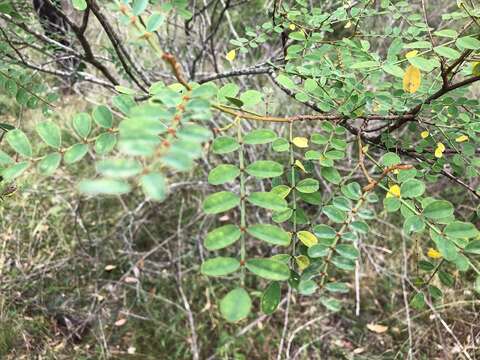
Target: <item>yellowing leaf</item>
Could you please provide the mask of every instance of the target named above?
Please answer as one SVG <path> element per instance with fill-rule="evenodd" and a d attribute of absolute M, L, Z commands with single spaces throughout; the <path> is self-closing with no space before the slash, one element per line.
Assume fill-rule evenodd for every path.
<path fill-rule="evenodd" d="M 294 145 L 300 148 L 307 148 L 308 146 L 308 139 L 304 137 L 294 137 L 292 141 Z"/>
<path fill-rule="evenodd" d="M 307 172 L 304 166 L 301 161 L 297 160 L 295 162 L 295 166 L 296 166 L 302 170 L 302 171 L 306 173 Z"/>
<path fill-rule="evenodd" d="M 408 52 L 407 52 L 405 56 L 407 59 L 415 57 L 418 53 L 418 50 L 413 50 Z"/>
<path fill-rule="evenodd" d="M 437 143 L 437 148 L 436 148 L 434 153 L 435 157 L 439 158 L 443 157 L 443 152 L 445 151 L 445 147 L 443 143 Z"/>
<path fill-rule="evenodd" d="M 403 87 L 404 91 L 410 93 L 414 93 L 419 89 L 421 82 L 421 74 L 419 70 L 419 69 L 412 65 L 409 65 L 406 70 L 403 79 Z"/>
<path fill-rule="evenodd" d="M 296 28 L 295 24 L 290 24 L 289 27 L 289 29 L 293 31 L 293 30 L 297 29 Z"/>
<path fill-rule="evenodd" d="M 299 231 L 297 234 L 297 235 L 299 239 L 305 246 L 310 247 L 318 243 L 318 240 L 315 235 L 308 231 Z"/>
<path fill-rule="evenodd" d="M 308 257 L 304 255 L 300 255 L 294 258 L 300 271 L 302 271 L 306 269 L 310 264 L 310 261 Z"/>
<path fill-rule="evenodd" d="M 421 134 L 420 133 L 422 139 L 424 139 L 428 137 L 429 136 L 429 132 L 427 131 L 422 131 Z"/>
<path fill-rule="evenodd" d="M 388 327 L 383 325 L 370 323 L 371 324 L 367 324 L 367 328 L 371 331 L 380 334 L 386 332 L 388 329 Z"/>
<path fill-rule="evenodd" d="M 396 184 L 395 184 L 391 186 L 390 187 L 388 192 L 386 195 L 387 198 L 393 197 L 397 197 L 399 198 L 401 194 L 400 186 Z"/>
<path fill-rule="evenodd" d="M 458 137 L 454 140 L 459 143 L 464 142 L 469 140 L 469 137 L 465 135 L 462 135 Z"/>
<path fill-rule="evenodd" d="M 236 57 L 236 50 L 234 49 L 230 51 L 226 54 L 226 59 L 230 61 L 233 61 Z"/>
<path fill-rule="evenodd" d="M 438 259 L 442 257 L 439 251 L 436 250 L 432 248 L 429 248 L 427 252 L 427 256 L 433 259 Z"/>
<path fill-rule="evenodd" d="M 474 62 L 473 64 L 472 71 L 472 75 L 479 76 L 480 74 L 480 62 Z"/>
<path fill-rule="evenodd" d="M 349 21 L 345 24 L 344 28 L 347 29 L 351 27 L 352 26 L 352 22 L 350 21 Z"/>

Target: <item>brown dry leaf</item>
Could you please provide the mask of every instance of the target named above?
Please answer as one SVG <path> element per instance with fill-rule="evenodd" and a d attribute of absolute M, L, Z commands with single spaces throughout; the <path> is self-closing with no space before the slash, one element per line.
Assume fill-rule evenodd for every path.
<path fill-rule="evenodd" d="M 419 69 L 412 65 L 409 65 L 406 70 L 403 79 L 403 87 L 404 91 L 410 93 L 414 93 L 419 89 L 421 82 L 421 74 Z"/>
<path fill-rule="evenodd" d="M 367 328 L 371 331 L 380 334 L 386 332 L 388 329 L 388 327 L 383 325 L 370 323 L 371 324 L 367 324 Z"/>

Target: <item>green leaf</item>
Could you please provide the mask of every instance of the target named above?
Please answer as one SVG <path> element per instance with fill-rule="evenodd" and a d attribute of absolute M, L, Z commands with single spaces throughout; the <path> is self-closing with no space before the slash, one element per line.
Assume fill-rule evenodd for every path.
<path fill-rule="evenodd" d="M 12 166 L 8 168 L 4 169 L 0 172 L 1 177 L 3 177 L 4 181 L 9 182 L 20 176 L 22 173 L 28 169 L 30 165 L 30 161 L 24 161 L 22 162 L 16 163 Z"/>
<path fill-rule="evenodd" d="M 167 190 L 166 189 L 166 180 L 164 175 L 160 173 L 154 172 L 142 176 L 140 179 L 140 183 L 142 187 L 144 193 L 150 198 L 157 201 L 163 201 L 166 197 Z"/>
<path fill-rule="evenodd" d="M 289 78 L 289 77 L 283 74 L 279 74 L 276 78 L 276 81 L 284 87 L 288 89 L 292 89 L 296 88 L 296 85 L 294 81 Z"/>
<path fill-rule="evenodd" d="M 97 172 L 106 177 L 119 178 L 126 178 L 131 177 L 137 175 L 142 172 L 143 168 L 141 164 L 137 160 L 129 159 L 109 159 L 107 160 L 102 160 L 96 163 L 96 168 Z"/>
<path fill-rule="evenodd" d="M 209 232 L 206 237 L 204 241 L 204 245 L 207 250 L 212 251 L 221 249 L 226 247 L 234 243 L 241 237 L 241 232 L 237 225 L 228 224 L 215 229 Z"/>
<path fill-rule="evenodd" d="M 277 152 L 285 152 L 289 150 L 289 141 L 284 138 L 278 138 L 272 142 L 272 149 Z"/>
<path fill-rule="evenodd" d="M 410 179 L 408 180 L 407 180 L 401 184 L 401 197 L 410 198 L 415 198 L 421 196 L 425 191 L 425 185 L 422 181 L 415 179 Z"/>
<path fill-rule="evenodd" d="M 211 170 L 208 176 L 208 182 L 213 185 L 218 185 L 233 181 L 240 173 L 240 169 L 234 165 L 226 164 L 221 164 Z"/>
<path fill-rule="evenodd" d="M 431 71 L 440 65 L 437 59 L 426 59 L 420 56 L 414 56 L 416 57 L 412 57 L 408 58 L 408 60 L 412 65 L 425 72 L 429 72 Z"/>
<path fill-rule="evenodd" d="M 56 170 L 60 164 L 61 160 L 61 156 L 60 153 L 55 152 L 47 155 L 37 164 L 37 168 L 40 174 L 45 176 L 49 176 L 53 174 Z"/>
<path fill-rule="evenodd" d="M 194 124 L 190 124 L 182 127 L 177 133 L 178 138 L 185 140 L 199 142 L 205 142 L 211 139 L 212 135 L 211 131 L 208 128 Z"/>
<path fill-rule="evenodd" d="M 350 229 L 359 233 L 366 234 L 369 232 L 369 227 L 367 223 L 363 221 L 359 220 L 360 221 L 354 221 L 349 224 Z"/>
<path fill-rule="evenodd" d="M 471 223 L 462 222 L 458 221 L 455 221 L 450 223 L 445 227 L 444 232 L 446 235 L 455 238 L 473 238 L 478 235 L 478 231 L 475 226 Z"/>
<path fill-rule="evenodd" d="M 350 66 L 351 69 L 362 69 L 376 67 L 380 65 L 377 61 L 364 61 L 360 62 L 357 62 Z"/>
<path fill-rule="evenodd" d="M 436 30 L 433 34 L 436 36 L 441 37 L 453 38 L 456 38 L 458 35 L 457 31 L 450 29 L 445 29 L 437 31 Z"/>
<path fill-rule="evenodd" d="M 8 155 L 8 154 L 1 150 L 0 151 L 0 165 L 9 165 L 15 163 L 15 162 L 12 157 Z"/>
<path fill-rule="evenodd" d="M 424 209 L 423 214 L 428 218 L 435 220 L 442 219 L 453 215 L 454 210 L 453 205 L 449 202 L 445 200 L 435 200 L 429 203 Z"/>
<path fill-rule="evenodd" d="M 314 294 L 318 287 L 318 285 L 313 280 L 309 279 L 305 280 L 300 280 L 300 281 L 298 285 L 298 292 L 301 294 L 306 296 Z"/>
<path fill-rule="evenodd" d="M 454 243 L 450 240 L 431 231 L 430 234 L 432 239 L 436 245 L 443 258 L 444 258 L 449 261 L 453 261 L 458 256 L 458 252 L 456 247 Z"/>
<path fill-rule="evenodd" d="M 72 125 L 74 129 L 81 138 L 83 139 L 87 138 L 90 133 L 91 129 L 91 118 L 89 114 L 85 113 L 80 113 L 75 115 L 72 121 Z"/>
<path fill-rule="evenodd" d="M 263 94 L 261 92 L 254 90 L 248 90 L 241 94 L 240 99 L 243 103 L 244 105 L 248 106 L 252 106 L 262 102 L 263 98 Z"/>
<path fill-rule="evenodd" d="M 248 293 L 242 288 L 236 288 L 228 293 L 220 302 L 220 311 L 223 317 L 229 322 L 236 322 L 241 320 L 245 318 L 249 315 L 252 305 L 251 299 Z"/>
<path fill-rule="evenodd" d="M 352 200 L 358 200 L 361 198 L 362 194 L 362 189 L 360 185 L 356 182 L 352 182 L 345 185 L 341 186 L 341 191 L 343 195 Z"/>
<path fill-rule="evenodd" d="M 37 123 L 36 130 L 43 141 L 48 145 L 56 149 L 60 148 L 61 144 L 61 135 L 60 128 L 56 124 L 51 121 L 45 121 L 38 124 Z"/>
<path fill-rule="evenodd" d="M 249 226 L 246 230 L 250 235 L 256 238 L 274 245 L 284 246 L 288 246 L 291 241 L 291 235 L 279 227 L 274 225 L 266 224 L 258 224 Z"/>
<path fill-rule="evenodd" d="M 132 9 L 133 13 L 133 15 L 138 16 L 142 14 L 146 9 L 148 5 L 149 1 L 150 0 L 134 0 Z"/>
<path fill-rule="evenodd" d="M 257 206 L 275 211 L 284 211 L 288 206 L 286 200 L 276 194 L 267 192 L 253 192 L 246 198 L 250 203 Z"/>
<path fill-rule="evenodd" d="M 304 179 L 297 183 L 295 188 L 300 192 L 303 193 L 312 193 L 316 192 L 319 188 L 319 184 L 318 180 L 311 178 L 306 178 L 308 179 Z"/>
<path fill-rule="evenodd" d="M 474 240 L 470 242 L 469 242 L 465 248 L 464 249 L 465 252 L 473 254 L 480 255 L 480 240 Z"/>
<path fill-rule="evenodd" d="M 461 54 L 458 51 L 448 47 L 444 46 L 439 46 L 441 47 L 435 47 L 433 50 L 439 55 L 451 60 L 454 60 L 460 57 Z"/>
<path fill-rule="evenodd" d="M 72 0 L 72 4 L 75 9 L 81 11 L 82 11 L 86 10 L 87 6 L 87 4 L 85 0 Z"/>
<path fill-rule="evenodd" d="M 283 166 L 277 162 L 268 160 L 258 160 L 246 167 L 246 171 L 248 174 L 256 177 L 262 179 L 276 177 L 283 175 Z"/>
<path fill-rule="evenodd" d="M 425 306 L 426 302 L 425 304 L 424 294 L 422 292 L 418 292 L 412 299 L 410 302 L 411 307 L 417 310 L 421 310 L 426 307 Z"/>
<path fill-rule="evenodd" d="M 238 149 L 240 146 L 235 138 L 228 136 L 218 136 L 213 142 L 212 147 L 212 151 L 216 154 L 224 154 L 232 152 Z"/>
<path fill-rule="evenodd" d="M 95 145 L 95 149 L 96 153 L 103 155 L 108 153 L 112 151 L 115 146 L 117 139 L 116 135 L 112 133 L 108 132 L 107 132 L 100 134 L 96 140 Z"/>
<path fill-rule="evenodd" d="M 411 215 L 406 218 L 404 222 L 403 229 L 406 234 L 409 234 L 413 232 L 420 232 L 424 230 L 426 225 L 422 218 L 423 217 L 421 217 L 417 215 Z"/>
<path fill-rule="evenodd" d="M 88 146 L 85 144 L 78 143 L 70 147 L 64 154 L 64 160 L 66 164 L 71 164 L 79 161 L 86 155 L 88 150 Z"/>
<path fill-rule="evenodd" d="M 94 120 L 100 127 L 107 128 L 111 128 L 113 124 L 113 116 L 109 108 L 103 105 L 100 105 L 95 108 L 93 112 L 93 116 Z"/>
<path fill-rule="evenodd" d="M 246 134 L 244 138 L 244 143 L 246 144 L 253 145 L 266 144 L 271 142 L 274 141 L 277 137 L 276 133 L 274 131 L 267 129 L 256 129 Z"/>
<path fill-rule="evenodd" d="M 6 133 L 5 138 L 9 145 L 18 153 L 26 157 L 32 157 L 32 148 L 30 143 L 26 135 L 22 131 L 18 129 L 14 129 Z"/>
<path fill-rule="evenodd" d="M 333 239 L 336 237 L 337 233 L 333 228 L 329 226 L 324 224 L 319 224 L 321 225 L 316 225 L 313 229 L 314 232 L 318 239 Z"/>
<path fill-rule="evenodd" d="M 221 191 L 210 195 L 204 200 L 203 207 L 204 212 L 208 214 L 215 214 L 227 211 L 239 205 L 240 199 L 237 195 L 230 192 L 225 191 Z"/>
<path fill-rule="evenodd" d="M 328 298 L 322 297 L 320 300 L 320 301 L 328 310 L 333 312 L 337 312 L 341 310 L 341 304 L 339 300 L 332 298 Z"/>
<path fill-rule="evenodd" d="M 383 66 L 383 70 L 389 74 L 399 78 L 403 78 L 405 72 L 404 71 L 400 66 L 393 64 L 387 64 Z"/>
<path fill-rule="evenodd" d="M 323 208 L 322 211 L 332 222 L 339 223 L 343 223 L 347 218 L 347 213 L 338 209 L 334 206 L 328 205 Z"/>
<path fill-rule="evenodd" d="M 152 32 L 157 31 L 160 26 L 164 23 L 165 17 L 161 13 L 155 12 L 148 18 L 147 22 L 147 26 L 146 28 L 148 32 Z"/>
<path fill-rule="evenodd" d="M 342 256 L 346 258 L 354 260 L 358 258 L 359 257 L 359 253 L 357 249 L 352 245 L 348 244 L 340 244 L 336 246 L 335 251 Z"/>
<path fill-rule="evenodd" d="M 240 263 L 237 259 L 229 257 L 217 257 L 210 259 L 206 260 L 201 266 L 201 274 L 209 276 L 224 276 L 234 272 L 239 269 Z"/>
<path fill-rule="evenodd" d="M 322 167 L 321 171 L 321 175 L 325 180 L 329 182 L 338 185 L 341 181 L 341 176 L 337 169 L 333 167 Z"/>
<path fill-rule="evenodd" d="M 316 244 L 308 248 L 307 252 L 309 257 L 314 258 L 324 257 L 328 255 L 330 252 L 330 247 L 322 244 Z"/>
<path fill-rule="evenodd" d="M 288 280 L 290 276 L 290 271 L 287 265 L 283 263 L 271 259 L 261 258 L 254 258 L 246 261 L 246 268 L 255 274 L 266 279 L 276 281 Z"/>
<path fill-rule="evenodd" d="M 262 295 L 261 302 L 261 308 L 264 314 L 269 315 L 273 313 L 277 308 L 280 302 L 281 298 L 281 288 L 279 282 L 271 282 L 264 291 Z"/>
<path fill-rule="evenodd" d="M 480 49 L 480 40 L 470 36 L 466 36 L 464 37 L 458 38 L 455 43 L 458 48 L 462 50 L 464 49 L 468 49 L 475 50 Z"/>
<path fill-rule="evenodd" d="M 92 195 L 97 195 L 101 194 L 108 195 L 119 195 L 127 193 L 131 191 L 131 188 L 129 184 L 121 180 L 107 179 L 97 179 L 93 180 L 84 180 L 79 183 L 79 188 L 80 192 Z"/>
<path fill-rule="evenodd" d="M 348 293 L 349 291 L 347 284 L 339 282 L 333 282 L 325 284 L 325 288 L 326 290 L 334 293 Z"/>
<path fill-rule="evenodd" d="M 386 167 L 388 167 L 399 164 L 401 161 L 400 157 L 396 154 L 391 152 L 388 152 L 383 156 L 380 163 Z"/>

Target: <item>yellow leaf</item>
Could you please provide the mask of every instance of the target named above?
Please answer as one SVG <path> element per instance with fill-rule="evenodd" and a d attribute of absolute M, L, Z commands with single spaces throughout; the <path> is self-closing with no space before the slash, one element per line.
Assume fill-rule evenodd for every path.
<path fill-rule="evenodd" d="M 480 62 L 474 62 L 473 64 L 472 71 L 472 75 L 479 76 L 480 74 Z"/>
<path fill-rule="evenodd" d="M 306 269 L 310 264 L 310 261 L 308 257 L 304 255 L 300 255 L 294 258 L 300 271 L 302 271 Z"/>
<path fill-rule="evenodd" d="M 427 256 L 433 259 L 438 259 L 442 257 L 439 251 L 436 250 L 432 248 L 429 248 L 427 254 Z"/>
<path fill-rule="evenodd" d="M 351 27 L 352 26 L 352 22 L 350 21 L 349 21 L 345 24 L 344 28 L 347 29 Z"/>
<path fill-rule="evenodd" d="M 306 173 L 307 172 L 303 164 L 299 160 L 295 160 L 295 166 L 296 166 L 302 170 L 302 171 Z"/>
<path fill-rule="evenodd" d="M 295 24 L 290 24 L 289 27 L 289 29 L 293 31 L 293 30 L 297 29 L 296 28 Z"/>
<path fill-rule="evenodd" d="M 230 61 L 233 61 L 236 57 L 236 50 L 234 49 L 230 51 L 226 54 L 226 59 Z"/>
<path fill-rule="evenodd" d="M 308 139 L 304 137 L 294 137 L 292 141 L 294 145 L 300 148 L 307 148 L 308 146 Z"/>
<path fill-rule="evenodd" d="M 427 131 L 422 131 L 421 134 L 420 133 L 422 139 L 424 139 L 428 137 L 429 136 L 429 132 Z"/>
<path fill-rule="evenodd" d="M 390 186 L 389 190 L 386 195 L 387 198 L 394 197 L 395 197 L 399 198 L 401 194 L 400 186 L 396 184 L 395 184 L 391 186 Z"/>
<path fill-rule="evenodd" d="M 421 74 L 419 70 L 419 69 L 412 65 L 409 65 L 406 70 L 403 79 L 403 87 L 404 91 L 410 93 L 414 93 L 419 89 L 421 82 Z"/>
<path fill-rule="evenodd" d="M 388 329 L 388 327 L 383 325 L 370 323 L 371 324 L 367 324 L 367 328 L 371 331 L 380 334 L 386 332 Z"/>
<path fill-rule="evenodd" d="M 465 135 L 462 135 L 458 137 L 454 140 L 459 143 L 464 142 L 469 140 L 469 137 Z"/>
<path fill-rule="evenodd" d="M 437 143 L 437 148 L 435 150 L 434 154 L 436 158 L 442 158 L 443 156 L 443 152 L 445 151 L 445 147 L 443 143 Z"/>
<path fill-rule="evenodd" d="M 318 243 L 318 240 L 315 235 L 308 231 L 299 231 L 297 234 L 298 237 L 301 242 L 308 247 L 310 247 Z"/>
<path fill-rule="evenodd" d="M 415 57 L 418 53 L 418 50 L 413 50 L 408 52 L 407 52 L 405 56 L 407 59 Z"/>

